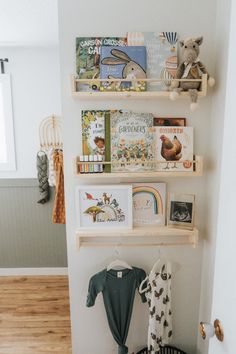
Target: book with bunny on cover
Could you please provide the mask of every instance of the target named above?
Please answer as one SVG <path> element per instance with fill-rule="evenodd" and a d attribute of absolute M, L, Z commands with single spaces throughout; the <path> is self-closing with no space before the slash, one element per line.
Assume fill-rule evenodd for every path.
<path fill-rule="evenodd" d="M 103 82 L 100 87 L 100 90 L 105 91 L 142 91 L 146 90 L 146 82 L 142 81 L 142 79 L 146 79 L 146 48 L 143 46 L 121 47 L 114 47 L 102 46 L 101 49 L 100 77 L 102 79 L 130 79 L 130 81 L 124 82 L 115 81 L 111 82 Z M 139 79 L 141 81 L 133 81 Z"/>
<path fill-rule="evenodd" d="M 147 79 L 163 79 L 163 82 L 150 82 L 147 86 L 147 90 L 152 91 L 163 91 L 169 90 L 171 83 L 171 79 L 173 79 L 177 70 L 178 64 L 177 44 L 178 40 L 177 32 L 128 32 L 127 38 L 128 46 L 135 46 L 142 45 L 146 46 L 147 54 Z"/>
<path fill-rule="evenodd" d="M 117 111 L 110 114 L 110 120 L 111 134 L 110 138 L 111 146 L 111 172 L 141 172 L 153 170 L 155 169 L 155 161 L 154 157 L 155 151 L 155 129 L 153 126 L 153 115 L 149 113 L 135 113 L 131 111 Z"/>
<path fill-rule="evenodd" d="M 193 127 L 156 127 L 156 137 L 157 161 L 163 162 L 157 164 L 157 171 L 169 171 L 173 172 L 184 171 L 193 171 Z"/>

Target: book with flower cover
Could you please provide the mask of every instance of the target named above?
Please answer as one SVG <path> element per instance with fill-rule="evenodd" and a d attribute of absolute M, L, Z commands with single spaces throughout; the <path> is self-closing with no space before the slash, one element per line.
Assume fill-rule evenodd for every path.
<path fill-rule="evenodd" d="M 147 90 L 152 91 L 165 91 L 169 89 L 171 83 L 170 79 L 174 77 L 177 70 L 178 64 L 178 55 L 177 51 L 178 37 L 177 32 L 129 32 L 127 36 L 127 40 L 128 46 L 133 46 L 142 45 L 146 46 L 147 52 L 147 79 L 162 79 L 165 81 L 159 82 L 148 83 Z"/>
<path fill-rule="evenodd" d="M 124 37 L 76 37 L 76 70 L 77 74 L 80 79 L 98 79 L 100 76 L 100 52 L 101 46 L 127 46 L 127 39 Z M 99 82 L 95 80 L 95 81 L 89 84 L 85 83 L 79 85 L 78 89 L 81 91 L 86 91 L 99 90 Z"/>
<path fill-rule="evenodd" d="M 172 172 L 193 171 L 193 127 L 163 127 L 165 126 L 159 127 L 156 126 L 156 155 L 157 161 L 162 162 L 157 164 L 156 170 L 159 171 Z"/>
<path fill-rule="evenodd" d="M 125 111 L 123 112 L 118 111 L 111 113 L 110 120 L 111 134 L 110 138 L 111 144 L 111 168 L 112 172 L 138 172 L 154 170 L 155 168 L 155 129 L 153 126 L 153 115 L 149 113 L 135 113 L 131 111 Z"/>
<path fill-rule="evenodd" d="M 120 47 L 114 47 L 102 46 L 101 49 L 100 76 L 101 79 L 130 79 L 130 81 L 123 82 L 115 81 L 110 82 L 106 81 L 101 84 L 100 90 L 105 91 L 142 91 L 146 90 L 146 82 L 141 80 L 146 78 L 146 47 L 142 46 Z M 141 81 L 134 81 L 138 79 Z"/>

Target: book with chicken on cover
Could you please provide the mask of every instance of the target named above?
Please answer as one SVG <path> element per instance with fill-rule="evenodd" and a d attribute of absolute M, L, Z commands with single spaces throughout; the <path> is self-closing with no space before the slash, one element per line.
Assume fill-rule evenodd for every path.
<path fill-rule="evenodd" d="M 111 114 L 110 120 L 111 130 L 111 164 L 112 172 L 141 172 L 153 170 L 155 169 L 154 156 L 155 152 L 154 135 L 155 129 L 153 126 L 153 115 L 149 113 L 136 113 L 129 111 L 122 112 L 118 111 Z"/>
<path fill-rule="evenodd" d="M 193 171 L 193 127 L 155 127 L 156 131 L 156 139 L 157 157 L 157 161 L 162 162 L 157 164 L 157 171 L 169 171 L 173 172 L 184 171 Z"/>

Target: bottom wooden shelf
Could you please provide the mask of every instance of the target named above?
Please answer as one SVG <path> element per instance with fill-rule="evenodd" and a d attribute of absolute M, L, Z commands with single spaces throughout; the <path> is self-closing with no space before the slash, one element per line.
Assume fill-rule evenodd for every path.
<path fill-rule="evenodd" d="M 198 242 L 198 230 L 195 228 L 192 230 L 181 229 L 164 226 L 165 227 L 136 227 L 132 229 L 108 230 L 97 230 L 79 229 L 76 233 L 77 248 L 86 247 L 110 247 L 114 246 L 129 247 L 138 247 L 169 246 L 180 246 L 189 245 L 195 248 Z"/>

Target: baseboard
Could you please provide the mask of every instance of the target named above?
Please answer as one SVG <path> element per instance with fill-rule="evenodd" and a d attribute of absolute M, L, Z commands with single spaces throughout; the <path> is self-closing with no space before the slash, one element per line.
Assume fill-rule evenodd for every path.
<path fill-rule="evenodd" d="M 0 268 L 0 276 L 28 276 L 33 275 L 31 276 L 52 275 L 50 276 L 57 275 L 68 275 L 68 268 L 64 267 L 58 267 L 54 268 Z"/>

